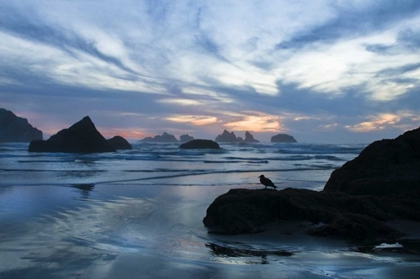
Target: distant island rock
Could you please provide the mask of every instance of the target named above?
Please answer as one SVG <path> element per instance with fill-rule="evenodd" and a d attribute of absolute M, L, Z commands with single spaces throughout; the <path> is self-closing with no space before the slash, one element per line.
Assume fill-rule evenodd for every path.
<path fill-rule="evenodd" d="M 29 124 L 27 119 L 16 116 L 13 112 L 2 108 L 0 108 L 0 142 L 30 142 L 33 140 L 42 140 L 43 136 L 42 131 L 41 131 Z"/>
<path fill-rule="evenodd" d="M 340 168 L 333 172 L 322 192 L 303 189 L 297 189 L 287 188 L 280 191 L 261 189 L 256 190 L 246 189 L 233 189 L 217 198 L 208 208 L 203 223 L 213 231 L 228 234 L 254 233 L 265 229 L 266 225 L 275 223 L 281 226 L 282 222 L 292 221 L 309 222 L 306 233 L 318 236 L 330 236 L 361 241 L 375 240 L 380 241 L 401 241 L 402 232 L 394 227 L 390 227 L 388 221 L 393 220 L 408 220 L 420 222 L 420 167 L 420 128 L 407 132 L 393 140 L 384 140 L 375 142 L 366 147 L 359 156 L 345 164 Z"/>
<path fill-rule="evenodd" d="M 222 134 L 218 135 L 215 140 L 217 142 L 227 142 L 232 143 L 239 142 L 243 142 L 243 139 L 241 138 L 238 139 L 234 133 L 235 132 L 229 132 L 226 130 L 224 130 Z"/>
<path fill-rule="evenodd" d="M 295 137 L 285 134 L 279 134 L 271 137 L 271 141 L 272 143 L 277 142 L 277 143 L 281 142 L 286 143 L 297 143 L 297 141 L 293 138 Z"/>
<path fill-rule="evenodd" d="M 181 147 L 178 148 L 187 149 L 221 149 L 219 145 L 215 142 L 211 140 L 198 139 L 187 142 L 179 146 Z"/>
<path fill-rule="evenodd" d="M 180 142 L 188 142 L 194 140 L 194 137 L 191 136 L 187 134 L 183 135 L 181 135 L 180 138 Z"/>
<path fill-rule="evenodd" d="M 55 152 L 78 153 L 116 152 L 116 150 L 108 142 L 97 130 L 90 118 L 87 116 L 67 129 L 63 129 L 56 134 L 52 136 L 47 140 L 35 140 L 30 143 L 29 148 L 29 152 Z"/>
<path fill-rule="evenodd" d="M 132 147 L 130 143 L 127 140 L 120 136 L 115 136 L 112 138 L 107 140 L 107 141 L 111 146 L 117 150 L 122 149 L 120 150 L 128 149 L 132 149 Z"/>
<path fill-rule="evenodd" d="M 259 141 L 255 139 L 254 138 L 252 134 L 250 132 L 246 131 L 245 134 L 245 138 L 244 142 L 251 143 L 258 143 Z"/>
<path fill-rule="evenodd" d="M 157 135 L 153 137 L 147 137 L 141 140 L 141 142 L 167 142 L 165 143 L 174 142 L 178 142 L 178 141 L 174 135 L 169 134 L 165 132 L 161 135 Z"/>

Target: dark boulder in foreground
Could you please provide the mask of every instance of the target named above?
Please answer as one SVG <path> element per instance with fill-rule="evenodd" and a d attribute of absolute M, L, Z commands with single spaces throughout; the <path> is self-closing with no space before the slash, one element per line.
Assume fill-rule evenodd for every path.
<path fill-rule="evenodd" d="M 258 190 L 242 189 L 233 189 L 217 198 L 209 207 L 203 221 L 204 225 L 219 233 L 232 234 L 254 233 L 264 230 L 265 225 L 293 220 L 308 221 L 314 224 L 306 233 L 319 236 L 331 236 L 349 239 L 367 240 L 378 239 L 394 239 L 402 234 L 388 227 L 386 221 L 397 218 L 420 221 L 420 203 L 417 202 L 420 197 L 420 191 L 409 195 L 403 195 L 398 198 L 392 197 L 354 196 L 343 193 L 318 192 L 309 190 L 288 188 L 280 191 L 262 189 Z"/>
<path fill-rule="evenodd" d="M 187 134 L 183 135 L 181 135 L 180 138 L 180 142 L 188 142 L 194 140 L 194 137 L 191 136 Z"/>
<path fill-rule="evenodd" d="M 30 142 L 33 140 L 42 140 L 43 136 L 42 131 L 35 128 L 30 124 L 29 124 L 27 119 L 16 116 L 13 112 L 2 108 L 0 108 L 0 142 Z"/>
<path fill-rule="evenodd" d="M 112 138 L 107 140 L 110 145 L 117 150 L 122 149 L 132 149 L 132 147 L 130 143 L 127 140 L 120 136 L 115 136 Z"/>
<path fill-rule="evenodd" d="M 207 227 L 213 227 L 226 234 L 236 234 L 257 232 L 263 230 L 265 225 L 272 223 L 280 223 L 285 220 L 304 221 L 309 222 L 314 225 L 306 232 L 319 236 L 334 236 L 348 239 L 367 240 L 394 240 L 400 236 L 401 232 L 396 231 L 387 225 L 387 221 L 403 219 L 420 222 L 420 128 L 406 133 L 393 140 L 384 140 L 373 143 L 364 149 L 358 157 L 347 163 L 341 168 L 333 172 L 323 191 L 320 192 L 300 189 L 285 189 L 280 191 L 266 190 L 232 189 L 227 193 L 218 197 L 209 207 L 203 222 Z"/>
<path fill-rule="evenodd" d="M 90 118 L 87 116 L 67 129 L 63 129 L 56 134 L 52 136 L 47 140 L 35 140 L 30 143 L 29 148 L 29 152 L 55 152 L 78 153 L 114 152 L 116 151 L 97 130 Z"/>
<path fill-rule="evenodd" d="M 157 135 L 152 138 L 153 137 L 147 137 L 141 140 L 143 142 L 160 142 L 165 143 L 174 142 L 178 142 L 178 141 L 174 135 L 169 134 L 165 132 L 161 135 Z"/>
<path fill-rule="evenodd" d="M 198 139 L 187 142 L 179 146 L 181 147 L 178 148 L 187 149 L 221 149 L 219 145 L 215 142 L 211 140 Z"/>
<path fill-rule="evenodd" d="M 407 132 L 394 139 L 387 139 L 374 142 L 365 148 L 358 157 L 346 163 L 340 168 L 334 171 L 324 188 L 324 191 L 331 192 L 345 192 L 351 194 L 372 194 L 376 195 L 391 194 L 397 194 L 406 191 L 420 189 L 420 128 Z"/>
<path fill-rule="evenodd" d="M 285 134 L 279 134 L 271 137 L 271 142 L 284 143 L 295 143 L 297 142 L 294 138 L 293 136 Z"/>
<path fill-rule="evenodd" d="M 258 143 L 259 141 L 255 139 L 254 138 L 252 134 L 247 131 L 245 133 L 245 139 L 244 141 L 248 143 Z"/>

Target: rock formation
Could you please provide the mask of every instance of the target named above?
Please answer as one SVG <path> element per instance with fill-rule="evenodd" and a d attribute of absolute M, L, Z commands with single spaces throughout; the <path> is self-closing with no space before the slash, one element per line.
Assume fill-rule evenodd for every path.
<path fill-rule="evenodd" d="M 206 216 L 203 220 L 204 225 L 217 232 L 227 234 L 238 234 L 259 232 L 265 230 L 265 225 L 276 222 L 295 220 L 308 221 L 314 224 L 306 233 L 319 236 L 331 236 L 363 240 L 380 238 L 389 239 L 397 237 L 401 234 L 388 227 L 386 221 L 396 217 L 420 221 L 420 204 L 416 202 L 411 208 L 406 207 L 407 200 L 397 199 L 392 197 L 380 198 L 368 196 L 354 196 L 343 193 L 334 193 L 318 192 L 309 190 L 288 188 L 280 191 L 261 189 L 257 190 L 243 189 L 233 189 L 217 198 L 208 208 Z M 411 201 L 420 198 L 418 191 L 415 197 L 410 198 Z"/>
<path fill-rule="evenodd" d="M 420 155 L 420 128 L 406 133 L 393 140 L 384 140 L 373 143 L 364 149 L 358 157 L 347 163 L 341 168 L 333 172 L 323 191 L 319 192 L 309 190 L 288 188 L 280 191 L 268 190 L 233 189 L 217 198 L 209 207 L 203 222 L 206 226 L 223 233 L 230 234 L 252 233 L 263 230 L 267 224 L 276 223 L 281 225 L 284 221 L 295 220 L 309 222 L 313 224 L 306 232 L 318 236 L 333 236 L 364 241 L 369 240 L 386 240 L 395 241 L 402 233 L 389 227 L 387 222 L 391 220 L 402 219 L 420 222 Z"/>
<path fill-rule="evenodd" d="M 259 141 L 255 139 L 254 138 L 252 134 L 247 131 L 245 133 L 245 139 L 244 141 L 248 143 L 258 143 Z"/>
<path fill-rule="evenodd" d="M 293 138 L 295 137 L 285 134 L 279 134 L 271 137 L 271 142 L 275 142 L 292 143 L 296 143 L 297 141 Z"/>
<path fill-rule="evenodd" d="M 143 142 L 162 142 L 166 143 L 171 142 L 178 142 L 174 135 L 169 134 L 165 132 L 161 135 L 157 135 L 152 138 L 153 137 L 147 137 L 141 140 Z"/>
<path fill-rule="evenodd" d="M 374 142 L 365 148 L 358 157 L 346 163 L 340 168 L 334 171 L 325 186 L 324 191 L 329 192 L 345 192 L 351 194 L 369 194 L 380 195 L 394 193 L 400 193 L 404 191 L 410 191 L 413 189 L 420 189 L 420 128 L 407 132 L 395 139 L 387 139 Z"/>
<path fill-rule="evenodd" d="M 24 118 L 18 117 L 12 112 L 6 109 L 0 108 L 0 142 L 30 142 L 33 140 L 42 140 L 43 136 L 41 131 L 35 128 Z"/>
<path fill-rule="evenodd" d="M 237 142 L 241 142 L 241 140 L 238 140 L 234 132 L 229 132 L 226 130 L 224 130 L 222 134 L 217 136 L 215 140 L 217 142 L 227 142 L 232 143 Z"/>
<path fill-rule="evenodd" d="M 120 149 L 132 149 L 132 147 L 130 143 L 127 140 L 120 136 L 115 136 L 112 138 L 107 140 L 108 143 L 117 150 Z"/>
<path fill-rule="evenodd" d="M 52 136 L 47 140 L 35 140 L 30 143 L 29 148 L 29 152 L 55 152 L 78 153 L 114 152 L 116 151 L 97 130 L 90 118 L 87 116 L 67 129 L 63 129 L 56 134 Z"/>
<path fill-rule="evenodd" d="M 185 149 L 221 149 L 219 145 L 215 142 L 211 140 L 196 139 L 180 145 L 180 148 Z"/>
<path fill-rule="evenodd" d="M 183 135 L 181 135 L 180 138 L 180 142 L 188 142 L 194 140 L 194 137 L 190 136 L 187 134 Z"/>

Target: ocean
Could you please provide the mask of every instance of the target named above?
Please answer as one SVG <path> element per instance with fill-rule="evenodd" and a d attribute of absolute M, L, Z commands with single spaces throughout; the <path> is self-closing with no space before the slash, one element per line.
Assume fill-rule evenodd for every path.
<path fill-rule="evenodd" d="M 0 278 L 398 278 L 420 278 L 420 256 L 403 252 L 399 244 L 381 245 L 368 252 L 344 240 L 309 236 L 300 231 L 302 223 L 286 224 L 280 229 L 250 235 L 230 236 L 209 234 L 202 223 L 207 208 L 215 198 L 233 188 L 259 189 L 265 186 L 259 184 L 258 176 L 263 174 L 274 182 L 280 190 L 289 187 L 322 190 L 332 171 L 358 155 L 367 144 L 256 143 L 252 144 L 221 144 L 222 150 L 180 150 L 178 144 L 160 144 L 135 142 L 132 150 L 95 154 L 27 153 L 28 144 L 16 143 L 0 143 Z"/>

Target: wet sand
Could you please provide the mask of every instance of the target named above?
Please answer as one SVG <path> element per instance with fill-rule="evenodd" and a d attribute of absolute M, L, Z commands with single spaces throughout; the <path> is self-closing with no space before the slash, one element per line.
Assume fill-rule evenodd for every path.
<path fill-rule="evenodd" d="M 420 256 L 416 250 L 407 251 L 397 245 L 392 249 L 380 246 L 365 250 L 343 240 L 314 237 L 303 234 L 304 228 L 312 224 L 296 223 L 282 224 L 282 229 L 272 230 L 254 235 L 226 236 L 209 234 L 201 222 L 208 205 L 219 195 L 228 191 L 231 187 L 166 186 L 126 184 L 85 184 L 62 186 L 1 186 L 0 194 L 0 278 L 239 278 L 417 278 L 420 273 Z M 394 225 L 410 227 L 415 238 L 416 224 L 399 223 Z"/>

